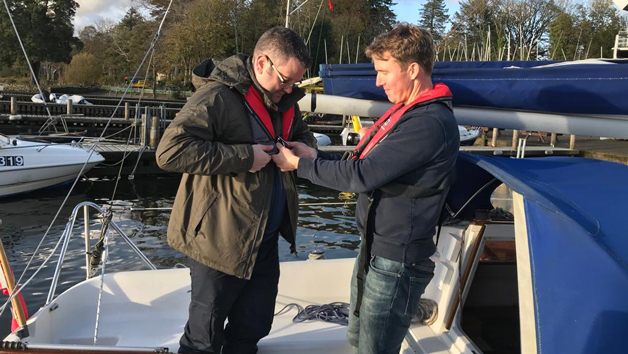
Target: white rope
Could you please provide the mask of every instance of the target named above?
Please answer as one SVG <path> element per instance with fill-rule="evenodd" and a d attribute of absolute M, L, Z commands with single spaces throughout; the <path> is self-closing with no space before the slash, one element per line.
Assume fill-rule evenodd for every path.
<path fill-rule="evenodd" d="M 102 303 L 102 294 L 104 286 L 105 273 L 106 267 L 106 263 L 108 260 L 108 239 L 109 227 L 106 227 L 106 231 L 104 237 L 104 250 L 101 256 L 102 267 L 101 276 L 96 313 L 94 336 L 93 342 L 95 347 L 97 345 L 100 314 L 101 307 Z"/>
<path fill-rule="evenodd" d="M 83 173 L 95 150 L 102 139 L 107 129 L 129 90 L 133 80 L 131 80 L 127 86 L 114 111 L 108 120 L 101 134 L 96 140 L 94 144 L 90 149 L 90 154 L 78 174 L 48 227 L 16 283 L 19 289 L 22 289 L 28 282 L 21 286 L 20 283 L 26 273 L 44 241 L 48 235 L 59 215 L 66 203 Z M 152 41 L 150 46 L 134 74 L 133 79 L 135 78 L 149 55 L 154 48 L 159 37 L 164 23 L 173 2 L 173 0 L 171 0 L 161 22 L 157 32 Z M 12 19 L 10 13 L 6 0 L 3 0 L 4 3 L 19 40 L 22 43 L 20 39 Z M 41 268 L 41 266 L 29 280 L 29 281 L 38 273 Z M 8 301 L 0 310 L 1 311 L 5 308 L 8 303 Z M 47 262 L 49 258 L 47 258 L 45 262 Z"/>
<path fill-rule="evenodd" d="M 21 291 L 21 290 L 27 286 L 47 263 L 51 258 L 56 251 L 61 242 L 66 236 L 70 226 L 66 227 L 66 231 L 59 239 L 59 240 L 43 263 L 39 266 L 30 278 L 21 286 L 16 286 L 13 293 L 0 308 L 0 317 L 5 309 L 11 302 Z"/>

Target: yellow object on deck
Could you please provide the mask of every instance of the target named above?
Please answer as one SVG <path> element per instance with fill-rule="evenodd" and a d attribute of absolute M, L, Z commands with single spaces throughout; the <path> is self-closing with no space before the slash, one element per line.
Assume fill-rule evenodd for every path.
<path fill-rule="evenodd" d="M 352 115 L 351 118 L 353 126 L 353 132 L 355 133 L 359 133 L 359 132 L 362 127 L 361 121 L 359 116 Z"/>

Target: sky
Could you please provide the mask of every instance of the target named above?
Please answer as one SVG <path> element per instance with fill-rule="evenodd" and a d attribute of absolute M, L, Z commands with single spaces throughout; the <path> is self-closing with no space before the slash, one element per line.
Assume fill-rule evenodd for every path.
<path fill-rule="evenodd" d="M 77 0 L 80 6 L 77 11 L 74 23 L 76 32 L 80 31 L 83 27 L 94 24 L 100 20 L 107 19 L 117 21 L 124 16 L 128 8 L 132 6 L 132 0 Z M 393 11 L 397 16 L 397 20 L 417 24 L 419 17 L 419 8 L 426 0 L 394 0 L 397 4 L 393 7 Z M 446 0 L 446 5 L 451 16 L 459 8 L 458 4 L 458 0 Z"/>
<path fill-rule="evenodd" d="M 406 22 L 410 23 L 417 24 L 419 19 L 419 9 L 425 2 L 425 0 L 395 0 L 396 4 L 393 8 L 393 12 L 397 15 L 397 21 L 402 22 Z M 451 18 L 456 11 L 458 11 L 459 7 L 458 0 L 445 0 L 445 5 Z"/>
<path fill-rule="evenodd" d="M 86 26 L 93 25 L 100 20 L 107 19 L 117 21 L 123 17 L 126 12 L 131 6 L 132 0 L 110 0 L 106 1 L 100 0 L 77 0 L 79 7 L 77 10 L 74 23 L 76 33 Z"/>

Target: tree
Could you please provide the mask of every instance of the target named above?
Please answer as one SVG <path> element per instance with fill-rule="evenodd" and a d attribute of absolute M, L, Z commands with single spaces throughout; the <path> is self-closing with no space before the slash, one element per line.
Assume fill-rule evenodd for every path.
<path fill-rule="evenodd" d="M 579 33 L 578 24 L 574 23 L 577 19 L 567 12 L 563 12 L 554 20 L 550 26 L 549 34 L 550 44 L 550 48 L 549 59 L 555 59 L 559 58 L 563 59 L 567 59 L 567 53 L 577 53 L 577 45 L 576 38 Z"/>
<path fill-rule="evenodd" d="M 222 59 L 235 53 L 235 34 L 232 20 L 230 3 L 222 0 L 205 0 L 191 4 L 181 23 L 176 26 L 172 26 L 167 33 L 165 51 L 171 55 L 171 61 L 175 67 L 184 67 L 184 81 L 189 81 L 193 67 L 208 58 Z"/>
<path fill-rule="evenodd" d="M 456 39 L 463 44 L 463 51 L 467 59 L 474 60 L 478 58 L 482 59 L 486 58 L 486 53 L 479 54 L 488 49 L 483 47 L 489 42 L 489 33 L 496 33 L 497 14 L 500 6 L 499 0 L 467 0 L 460 3 L 460 10 L 455 13 L 452 27 L 453 35 L 445 39 L 439 44 L 438 49 L 445 49 L 444 45 Z"/>
<path fill-rule="evenodd" d="M 626 28 L 626 19 L 621 17 L 613 4 L 612 0 L 593 0 L 590 6 L 590 13 L 589 20 L 591 24 L 591 37 L 587 46 L 585 57 L 593 56 L 597 58 L 598 49 L 602 49 L 602 55 L 606 57 L 612 57 L 612 48 L 614 45 L 615 37 L 619 31 Z"/>
<path fill-rule="evenodd" d="M 512 43 L 518 46 L 517 54 L 519 60 L 538 59 L 531 55 L 534 50 L 538 50 L 540 55 L 543 55 L 541 45 L 544 45 L 544 39 L 550 28 L 551 23 L 558 17 L 561 12 L 554 0 L 505 0 L 504 4 L 500 9 L 501 21 L 506 24 L 506 30 L 512 39 Z"/>
<path fill-rule="evenodd" d="M 551 23 L 549 34 L 551 52 L 549 56 L 553 59 L 561 59 L 574 60 L 600 56 L 611 57 L 614 44 L 615 36 L 619 31 L 626 27 L 626 22 L 619 14 L 610 0 L 593 0 L 588 6 L 578 5 L 573 8 L 567 8 Z"/>
<path fill-rule="evenodd" d="M 442 39 L 444 35 L 444 32 L 449 15 L 448 15 L 444 0 L 428 0 L 419 11 L 420 15 L 419 24 L 422 27 L 427 29 L 431 32 L 434 39 L 438 41 Z"/>
<path fill-rule="evenodd" d="M 78 6 L 77 2 L 73 0 L 7 0 L 10 11 L 36 75 L 38 76 L 41 63 L 45 61 L 56 62 L 70 62 L 73 47 L 79 43 L 77 38 L 73 37 L 74 29 L 72 21 Z M 0 53 L 0 61 L 8 65 L 12 64 L 16 61 L 23 61 L 23 55 L 12 26 L 5 11 L 0 11 L 0 42 L 4 45 Z"/>
<path fill-rule="evenodd" d="M 138 12 L 136 8 L 131 7 L 127 12 L 120 22 L 119 25 L 123 27 L 128 31 L 132 31 L 134 27 L 138 26 L 145 22 L 144 17 Z"/>
<path fill-rule="evenodd" d="M 102 73 L 100 64 L 94 55 L 82 52 L 73 57 L 71 62 L 68 66 L 65 77 L 67 82 L 71 84 L 75 84 L 84 87 L 93 86 L 99 83 Z"/>

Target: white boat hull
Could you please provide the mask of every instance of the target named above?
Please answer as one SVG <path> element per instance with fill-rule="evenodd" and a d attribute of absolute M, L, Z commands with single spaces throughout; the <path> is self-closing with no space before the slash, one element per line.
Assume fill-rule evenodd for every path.
<path fill-rule="evenodd" d="M 52 186 L 72 180 L 82 173 L 86 172 L 105 159 L 96 152 L 91 152 L 79 146 L 26 140 L 15 138 L 10 138 L 9 142 L 4 140 L 0 144 L 0 197 L 21 193 Z"/>

